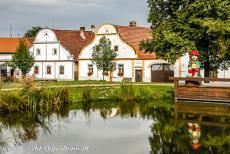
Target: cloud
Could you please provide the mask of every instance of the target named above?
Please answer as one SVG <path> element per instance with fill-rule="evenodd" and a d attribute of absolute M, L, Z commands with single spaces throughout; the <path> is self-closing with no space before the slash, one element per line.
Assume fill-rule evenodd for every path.
<path fill-rule="evenodd" d="M 13 26 L 13 34 L 16 35 L 18 34 L 23 35 L 26 30 L 33 26 L 38 26 L 36 25 L 52 27 L 55 24 L 55 28 L 64 29 L 79 29 L 80 26 L 84 26 L 89 27 L 91 24 L 100 25 L 103 23 L 108 22 L 115 24 L 122 25 L 127 25 L 129 20 L 136 20 L 139 25 L 146 26 L 150 26 L 147 22 L 148 9 L 147 6 L 147 0 L 125 0 L 127 1 L 121 0 L 0 0 L 0 21 L 5 21 L 0 23 L 0 36 L 9 36 L 9 28 L 11 23 Z"/>

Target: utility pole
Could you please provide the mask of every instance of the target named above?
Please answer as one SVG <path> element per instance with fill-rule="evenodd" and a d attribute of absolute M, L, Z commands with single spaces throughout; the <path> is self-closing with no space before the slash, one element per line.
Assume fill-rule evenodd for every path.
<path fill-rule="evenodd" d="M 12 24 L 10 24 L 10 36 L 12 39 Z"/>
<path fill-rule="evenodd" d="M 52 23 L 52 27 L 54 30 L 55 24 L 55 19 L 53 19 Z"/>

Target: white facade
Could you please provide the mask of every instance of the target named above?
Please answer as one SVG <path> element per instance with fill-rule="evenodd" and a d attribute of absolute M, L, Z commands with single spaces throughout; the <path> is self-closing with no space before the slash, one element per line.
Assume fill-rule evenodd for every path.
<path fill-rule="evenodd" d="M 142 81 L 145 82 L 151 82 L 151 65 L 155 63 L 161 63 L 164 61 L 160 60 L 146 60 L 138 58 L 138 56 L 136 52 L 132 47 L 122 40 L 118 32 L 117 31 L 116 27 L 110 24 L 103 24 L 98 30 L 95 37 L 94 41 L 83 49 L 80 54 L 78 63 L 79 65 L 79 80 L 101 80 L 103 79 L 102 70 L 97 70 L 96 65 L 92 63 L 91 58 L 92 60 L 92 57 L 93 47 L 98 44 L 100 39 L 104 36 L 110 40 L 112 48 L 118 47 L 118 57 L 114 60 L 116 60 L 116 70 L 110 74 L 110 72 L 106 77 L 105 75 L 105 80 L 109 81 L 111 77 L 113 82 L 114 81 L 122 81 L 123 78 L 130 78 L 133 82 L 137 81 L 135 79 L 137 70 L 141 70 Z M 123 65 L 123 76 L 118 76 L 118 71 L 119 71 L 118 67 L 120 66 Z M 89 75 L 89 69 L 93 64 L 93 71 L 92 75 Z"/>
<path fill-rule="evenodd" d="M 48 29 L 42 29 L 37 35 L 34 40 L 33 45 L 29 50 L 32 55 L 33 55 L 35 59 L 35 63 L 30 72 L 29 75 L 34 76 L 36 79 L 41 80 L 74 80 L 74 58 L 67 49 L 64 48 L 58 40 L 55 34 L 52 30 Z"/>

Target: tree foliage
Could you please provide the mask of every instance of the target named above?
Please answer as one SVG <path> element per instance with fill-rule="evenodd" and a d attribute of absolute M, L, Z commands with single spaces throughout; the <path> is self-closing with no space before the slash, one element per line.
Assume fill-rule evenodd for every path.
<path fill-rule="evenodd" d="M 43 28 L 39 26 L 35 27 L 30 28 L 32 29 L 27 30 L 27 32 L 23 35 L 26 37 L 35 37 L 38 32 Z"/>
<path fill-rule="evenodd" d="M 109 39 L 104 36 L 99 40 L 99 44 L 95 45 L 93 49 L 92 56 L 93 59 L 92 60 L 93 63 L 96 64 L 96 65 L 98 69 L 103 71 L 103 81 L 104 79 L 104 72 L 112 71 L 116 70 L 115 69 L 116 62 L 114 60 L 118 55 L 116 51 L 111 48 L 111 43 Z"/>
<path fill-rule="evenodd" d="M 148 0 L 149 10 L 150 8 L 148 22 L 152 23 L 152 34 L 153 38 L 151 40 L 143 41 L 141 44 L 141 48 L 147 51 L 156 52 L 156 55 L 172 63 L 175 63 L 177 59 L 193 49 L 199 50 L 204 58 L 209 61 L 210 66 L 210 70 L 220 68 L 225 69 L 229 66 L 230 62 L 230 0 L 176 0 L 178 1 L 170 0 Z"/>
<path fill-rule="evenodd" d="M 21 40 L 19 45 L 16 51 L 12 56 L 12 61 L 7 64 L 15 69 L 18 68 L 22 73 L 24 77 L 28 72 L 29 72 L 31 68 L 34 64 L 34 58 L 30 53 L 23 40 Z"/>

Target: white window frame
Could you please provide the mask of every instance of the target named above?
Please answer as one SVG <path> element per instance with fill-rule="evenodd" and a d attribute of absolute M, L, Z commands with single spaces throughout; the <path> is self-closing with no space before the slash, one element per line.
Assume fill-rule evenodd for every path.
<path fill-rule="evenodd" d="M 39 67 L 40 66 L 34 66 L 34 74 L 37 75 L 39 74 L 39 70 L 40 70 Z M 35 68 L 37 67 L 38 68 L 38 72 L 36 74 L 35 72 Z"/>
<path fill-rule="evenodd" d="M 59 75 L 64 75 L 65 73 L 65 69 L 64 65 L 60 65 L 59 68 Z M 61 73 L 61 67 L 63 67 L 63 73 Z"/>
<path fill-rule="evenodd" d="M 124 74 L 124 64 L 118 64 L 118 73 L 123 73 Z M 123 72 L 120 72 L 120 68 L 121 70 L 122 68 Z"/>
<path fill-rule="evenodd" d="M 94 68 L 93 64 L 88 64 L 88 72 L 90 72 L 94 73 Z M 90 71 L 91 68 L 92 71 Z"/>
<path fill-rule="evenodd" d="M 47 65 L 46 68 L 46 73 L 47 75 L 51 75 L 52 73 L 52 69 L 51 65 Z M 48 73 L 48 67 L 50 67 L 50 73 Z"/>

